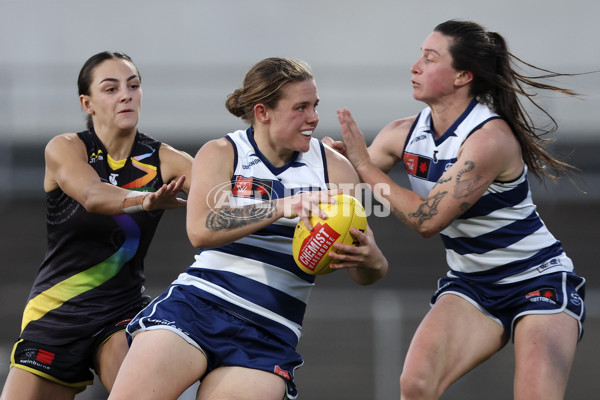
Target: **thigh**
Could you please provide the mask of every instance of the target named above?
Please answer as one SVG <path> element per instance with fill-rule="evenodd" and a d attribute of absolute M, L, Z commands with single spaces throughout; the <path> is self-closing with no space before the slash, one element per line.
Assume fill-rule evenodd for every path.
<path fill-rule="evenodd" d="M 405 361 L 403 376 L 406 385 L 426 382 L 427 390 L 441 394 L 455 381 L 501 349 L 508 341 L 503 327 L 481 311 L 470 301 L 453 293 L 447 293 L 440 297 L 432 307 L 418 328 L 410 345 Z"/>
<path fill-rule="evenodd" d="M 158 400 L 175 399 L 201 377 L 205 373 L 207 366 L 206 358 L 201 350 L 189 343 L 176 333 L 166 329 L 154 329 L 138 333 L 134 338 L 130 348 L 120 369 L 109 398 L 127 400 L 134 398 L 142 398 L 146 400 Z"/>
<path fill-rule="evenodd" d="M 227 399 L 232 400 L 279 400 L 283 399 L 286 391 L 284 380 L 279 376 L 269 372 L 253 369 L 238 367 L 220 367 L 209 373 L 202 381 L 198 394 L 197 400 Z"/>
<path fill-rule="evenodd" d="M 564 312 L 553 314 L 526 315 L 516 323 L 514 336 L 515 358 L 516 365 L 515 374 L 515 399 L 529 399 L 533 398 L 556 399 L 562 399 L 565 393 L 569 374 L 574 358 L 579 335 L 579 325 L 577 320 Z"/>
<path fill-rule="evenodd" d="M 95 361 L 95 365 L 96 371 L 101 382 L 108 391 L 111 390 L 120 367 L 126 355 L 129 348 L 124 330 L 115 333 L 102 344 L 99 347 L 96 352 Z"/>
<path fill-rule="evenodd" d="M 13 367 L 10 370 L 0 397 L 1 400 L 10 400 L 14 399 L 25 400 L 35 400 L 39 399 L 54 400 L 69 400 L 74 398 L 79 389 L 67 387 L 40 377 L 18 367 Z"/>

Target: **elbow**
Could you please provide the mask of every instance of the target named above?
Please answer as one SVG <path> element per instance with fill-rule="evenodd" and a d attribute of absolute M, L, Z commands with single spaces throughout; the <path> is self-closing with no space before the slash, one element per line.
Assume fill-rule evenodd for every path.
<path fill-rule="evenodd" d="M 427 239 L 432 237 L 439 233 L 444 229 L 434 224 L 422 224 L 418 226 L 415 226 L 414 228 L 418 234 L 419 233 L 422 237 Z"/>
<path fill-rule="evenodd" d="M 87 197 L 80 201 L 81 206 L 89 213 L 96 214 L 107 214 L 106 205 L 101 201 L 97 201 L 94 196 L 85 196 Z"/>
<path fill-rule="evenodd" d="M 188 230 L 187 234 L 189 240 L 193 247 L 198 248 L 203 248 L 212 247 L 209 240 L 208 239 L 207 235 L 203 235 L 199 232 L 195 232 Z"/>
<path fill-rule="evenodd" d="M 196 248 L 211 248 L 216 247 L 222 244 L 217 239 L 217 235 L 213 232 L 206 229 L 201 229 L 195 230 L 188 227 L 187 232 L 188 238 L 191 244 Z"/>

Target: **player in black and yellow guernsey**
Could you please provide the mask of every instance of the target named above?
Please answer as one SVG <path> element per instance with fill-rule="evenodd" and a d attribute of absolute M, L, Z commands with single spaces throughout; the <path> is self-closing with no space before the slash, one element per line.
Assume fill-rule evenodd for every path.
<path fill-rule="evenodd" d="M 123 53 L 103 52 L 90 58 L 81 69 L 78 82 L 81 106 L 88 115 L 88 131 L 58 135 L 49 142 L 45 150 L 46 166 L 44 186 L 47 196 L 47 217 L 48 245 L 45 259 L 40 267 L 23 314 L 21 333 L 11 354 L 11 368 L 0 399 L 71 399 L 93 381 L 92 368 L 109 391 L 128 348 L 124 332 L 127 323 L 145 304 L 143 290 L 144 277 L 143 262 L 158 223 L 165 209 L 184 207 L 186 201 L 176 196 L 182 191 L 187 193 L 192 157 L 137 131 L 142 95 L 140 74 L 131 59 Z"/>

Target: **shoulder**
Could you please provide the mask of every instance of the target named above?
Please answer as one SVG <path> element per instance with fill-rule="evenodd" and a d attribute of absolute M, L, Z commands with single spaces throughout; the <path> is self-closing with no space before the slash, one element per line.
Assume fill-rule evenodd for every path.
<path fill-rule="evenodd" d="M 200 148 L 196 154 L 195 159 L 197 160 L 202 159 L 206 159 L 217 160 L 224 157 L 233 157 L 233 146 L 232 142 L 225 137 L 223 137 L 218 139 L 214 139 L 207 142 Z"/>
<path fill-rule="evenodd" d="M 192 158 L 189 153 L 182 150 L 179 150 L 170 145 L 163 142 L 160 146 L 159 152 L 161 160 L 161 163 L 166 161 L 173 160 L 178 160 L 187 161 L 191 162 Z"/>
<path fill-rule="evenodd" d="M 344 156 L 327 145 L 324 144 L 325 153 L 329 174 L 330 182 L 336 184 L 345 184 L 349 183 L 356 184 L 360 182 L 358 175 L 349 160 Z"/>
<path fill-rule="evenodd" d="M 45 153 L 46 157 L 58 153 L 62 154 L 66 152 L 69 153 L 75 151 L 85 151 L 85 145 L 76 133 L 64 133 L 53 137 L 45 146 Z"/>
<path fill-rule="evenodd" d="M 461 148 L 459 154 L 459 158 L 473 160 L 476 164 L 488 167 L 495 171 L 494 179 L 499 180 L 510 180 L 520 176 L 523 168 L 523 163 L 520 144 L 515 135 L 507 123 L 501 119 L 494 119 L 486 123 L 479 129 L 475 131 L 466 139 Z"/>
<path fill-rule="evenodd" d="M 416 115 L 406 118 L 395 120 L 386 125 L 377 135 L 369 147 L 369 153 L 374 161 L 380 164 L 379 167 L 387 170 L 400 158 L 404 150 L 404 146 L 407 138 L 418 116 Z"/>
<path fill-rule="evenodd" d="M 418 115 L 408 117 L 404 118 L 395 120 L 389 123 L 381 130 L 380 134 L 388 134 L 393 133 L 398 134 L 402 134 L 406 135 L 410 130 L 414 124 L 418 116 Z"/>

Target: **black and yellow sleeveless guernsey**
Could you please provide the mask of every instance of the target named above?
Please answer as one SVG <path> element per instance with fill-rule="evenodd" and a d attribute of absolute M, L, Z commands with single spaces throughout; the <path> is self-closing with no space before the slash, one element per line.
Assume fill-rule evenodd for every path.
<path fill-rule="evenodd" d="M 58 188 L 47 194 L 47 228 L 48 246 L 44 261 L 39 269 L 24 312 L 21 329 L 21 338 L 53 345 L 65 344 L 80 338 L 92 336 L 110 323 L 121 317 L 141 302 L 144 282 L 143 261 L 151 241 L 164 210 L 111 216 L 88 213 L 81 205 Z M 88 162 L 96 171 L 102 180 L 121 187 L 141 191 L 155 191 L 162 186 L 159 156 L 160 142 L 138 132 L 132 151 L 128 158 L 118 165 L 110 162 L 106 149 L 93 131 L 85 131 L 77 134 L 87 148 Z"/>

